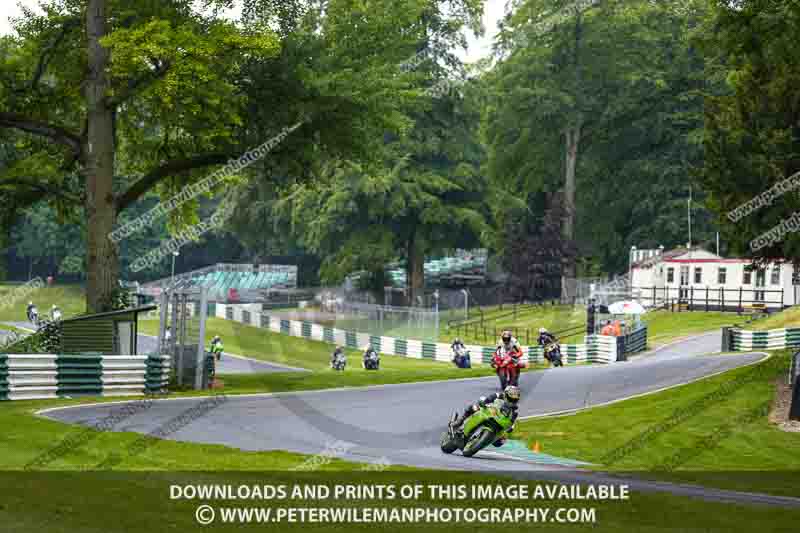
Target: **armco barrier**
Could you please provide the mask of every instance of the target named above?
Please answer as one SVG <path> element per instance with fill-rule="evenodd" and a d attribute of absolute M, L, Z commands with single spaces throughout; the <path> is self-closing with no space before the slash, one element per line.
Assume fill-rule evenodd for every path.
<path fill-rule="evenodd" d="M 145 356 L 115 356 L 90 353 L 78 355 L 22 354 L 0 354 L 0 400 L 24 400 L 57 398 L 92 395 L 101 396 L 124 396 L 165 392 L 169 382 L 170 372 L 170 361 L 168 356 L 155 355 Z"/>
<path fill-rule="evenodd" d="M 772 330 L 760 331 L 753 331 L 734 328 L 729 329 L 728 348 L 732 351 L 769 350 L 774 350 L 790 348 L 800 348 L 800 328 L 784 328 Z"/>
<path fill-rule="evenodd" d="M 302 321 L 287 320 L 281 317 L 262 314 L 252 323 L 274 332 L 340 345 L 355 349 L 361 349 L 370 343 L 379 353 L 422 359 L 442 361 L 452 361 L 452 350 L 449 344 L 371 335 L 371 334 L 344 330 Z M 618 345 L 616 337 L 597 335 L 587 336 L 585 344 L 569 345 L 562 345 L 562 355 L 564 364 L 602 363 L 612 363 L 618 360 Z M 465 346 L 472 355 L 472 365 L 490 364 L 495 348 L 474 345 Z M 243 314 L 234 304 L 216 304 L 216 317 L 222 318 L 233 317 L 234 321 L 244 323 Z M 541 346 L 522 347 L 524 361 L 534 364 L 545 362 Z M 645 327 L 644 338 L 645 346 L 647 340 Z"/>

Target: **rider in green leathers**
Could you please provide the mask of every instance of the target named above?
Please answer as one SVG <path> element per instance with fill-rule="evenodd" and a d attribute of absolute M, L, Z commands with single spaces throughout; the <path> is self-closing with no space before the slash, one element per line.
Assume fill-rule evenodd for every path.
<path fill-rule="evenodd" d="M 463 424 L 467 419 L 481 408 L 494 402 L 499 399 L 504 401 L 504 407 L 510 410 L 512 423 L 515 423 L 518 415 L 518 405 L 520 397 L 520 389 L 516 386 L 511 385 L 506 387 L 502 393 L 496 393 L 486 397 L 481 397 L 478 402 L 467 407 L 463 413 L 456 419 L 451 422 L 451 427 L 455 430 L 459 430 Z M 506 439 L 504 438 L 494 443 L 497 447 L 502 446 Z M 513 424 L 506 433 L 511 433 L 514 428 Z"/>
<path fill-rule="evenodd" d="M 217 334 L 212 340 L 210 350 L 209 350 L 216 359 L 217 361 L 221 360 L 222 355 L 223 351 L 223 344 L 220 337 Z"/>

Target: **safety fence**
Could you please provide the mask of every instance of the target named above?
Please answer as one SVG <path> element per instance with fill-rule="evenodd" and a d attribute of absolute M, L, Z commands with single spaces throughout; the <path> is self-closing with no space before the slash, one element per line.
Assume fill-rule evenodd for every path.
<path fill-rule="evenodd" d="M 722 351 L 731 351 L 768 350 L 774 350 L 790 348 L 800 348 L 800 328 L 784 328 L 772 330 L 758 331 L 745 330 L 737 328 L 723 328 L 723 334 Z"/>
<path fill-rule="evenodd" d="M 452 361 L 452 350 L 450 344 L 392 337 L 340 329 L 305 321 L 297 321 L 248 310 L 242 306 L 218 304 L 216 308 L 217 317 L 226 319 L 288 335 L 345 346 L 354 349 L 363 349 L 369 344 L 380 353 L 422 359 L 428 359 L 440 361 Z M 564 364 L 609 363 L 620 360 L 620 344 L 617 337 L 598 335 L 585 336 L 585 343 L 579 344 L 561 345 Z M 465 345 L 472 356 L 472 364 L 490 364 L 496 348 L 477 345 Z M 542 346 L 522 346 L 523 361 L 533 364 L 545 362 Z"/>
<path fill-rule="evenodd" d="M 166 391 L 170 378 L 170 358 L 164 355 L 130 356 L 107 355 L 90 353 L 77 355 L 11 354 L 0 354 L 0 400 L 22 400 L 59 398 L 79 396 L 125 396 L 162 393 Z"/>

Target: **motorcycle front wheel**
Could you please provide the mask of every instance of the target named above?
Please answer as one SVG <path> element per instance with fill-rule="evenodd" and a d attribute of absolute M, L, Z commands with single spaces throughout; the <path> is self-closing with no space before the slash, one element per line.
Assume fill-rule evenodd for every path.
<path fill-rule="evenodd" d="M 458 449 L 458 444 L 455 440 L 451 438 L 449 431 L 445 431 L 442 435 L 440 439 L 440 447 L 442 452 L 446 454 L 451 454 Z"/>
<path fill-rule="evenodd" d="M 479 451 L 483 449 L 492 443 L 496 436 L 494 431 L 487 427 L 482 427 L 475 432 L 469 439 L 462 452 L 465 457 L 472 457 Z"/>

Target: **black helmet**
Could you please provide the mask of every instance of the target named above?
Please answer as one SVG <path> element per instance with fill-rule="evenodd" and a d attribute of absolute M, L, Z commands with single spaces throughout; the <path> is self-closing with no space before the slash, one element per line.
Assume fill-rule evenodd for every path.
<path fill-rule="evenodd" d="M 502 339 L 504 343 L 507 343 L 511 341 L 512 337 L 511 331 L 507 330 L 502 332 Z"/>
<path fill-rule="evenodd" d="M 516 386 L 510 385 L 505 388 L 503 393 L 505 400 L 512 404 L 516 405 L 519 401 L 520 397 L 520 389 Z"/>

